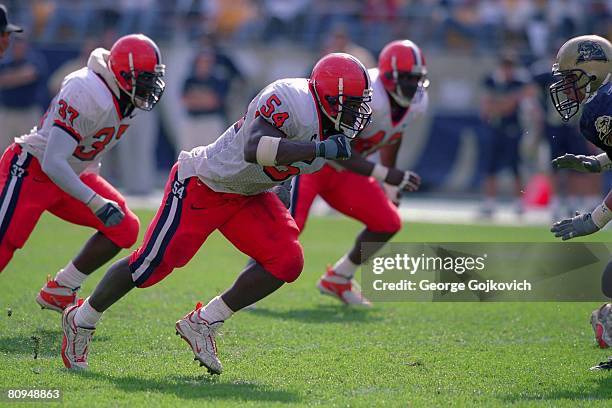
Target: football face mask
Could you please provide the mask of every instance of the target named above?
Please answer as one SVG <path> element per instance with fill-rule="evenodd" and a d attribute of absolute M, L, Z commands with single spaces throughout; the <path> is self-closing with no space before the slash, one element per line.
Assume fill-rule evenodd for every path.
<path fill-rule="evenodd" d="M 551 84 L 549 88 L 550 95 L 556 110 L 564 121 L 568 121 L 572 117 L 579 111 L 580 103 L 585 99 L 586 89 L 592 80 L 587 73 L 579 69 L 575 69 L 563 71 L 559 71 L 557 63 L 553 67 L 553 76 L 556 81 Z"/>
<path fill-rule="evenodd" d="M 134 81 L 133 96 L 134 105 L 138 108 L 147 111 L 153 110 L 153 108 L 160 99 L 165 89 L 165 83 L 163 80 L 164 71 L 163 66 L 160 69 L 156 68 L 156 72 L 142 72 L 138 73 Z"/>
<path fill-rule="evenodd" d="M 394 71 L 397 73 L 396 78 L 393 78 L 397 85 L 394 92 L 392 92 L 392 96 L 397 103 L 402 107 L 408 107 L 419 90 L 425 90 L 429 85 L 429 81 L 425 75 L 419 75 L 408 72 L 402 72 Z"/>
<path fill-rule="evenodd" d="M 372 110 L 369 104 L 371 100 L 370 96 L 361 98 L 342 95 L 339 96 L 338 112 L 339 130 L 346 136 L 351 139 L 356 137 L 369 123 L 371 119 Z"/>

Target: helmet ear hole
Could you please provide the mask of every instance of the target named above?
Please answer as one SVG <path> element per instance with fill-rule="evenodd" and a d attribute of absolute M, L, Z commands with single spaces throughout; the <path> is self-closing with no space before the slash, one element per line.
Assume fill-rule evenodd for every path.
<path fill-rule="evenodd" d="M 337 104 L 338 103 L 338 99 L 337 97 L 328 95 L 329 96 L 325 96 L 325 98 L 330 105 L 333 106 Z"/>

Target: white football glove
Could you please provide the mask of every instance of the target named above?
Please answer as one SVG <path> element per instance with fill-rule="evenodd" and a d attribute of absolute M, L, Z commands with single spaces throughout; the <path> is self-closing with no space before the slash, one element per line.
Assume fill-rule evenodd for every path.
<path fill-rule="evenodd" d="M 411 171 L 405 171 L 403 179 L 401 183 L 397 186 L 400 191 L 406 191 L 413 192 L 419 189 L 421 183 L 421 179 L 419 175 Z"/>
<path fill-rule="evenodd" d="M 89 201 L 87 205 L 96 216 L 98 218 L 102 221 L 105 226 L 112 227 L 121 223 L 125 215 L 117 202 L 105 198 L 96 193 Z"/>

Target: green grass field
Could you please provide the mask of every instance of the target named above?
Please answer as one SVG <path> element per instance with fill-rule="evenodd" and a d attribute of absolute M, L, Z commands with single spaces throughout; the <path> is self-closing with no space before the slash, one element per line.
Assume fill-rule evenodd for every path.
<path fill-rule="evenodd" d="M 346 251 L 360 225 L 340 218 L 313 218 L 302 238 L 307 258 L 304 271 L 298 282 L 286 286 L 259 304 L 256 310 L 239 313 L 226 323 L 218 343 L 225 371 L 220 377 L 211 377 L 193 361 L 192 351 L 174 332 L 174 322 L 192 309 L 197 300 L 207 301 L 229 285 L 247 260 L 218 234 L 212 236 L 191 263 L 151 289 L 135 290 L 106 313 L 92 342 L 89 372 L 76 373 L 65 370 L 59 355 L 61 340 L 60 314 L 41 310 L 33 300 L 48 274 L 54 274 L 75 252 L 91 232 L 45 215 L 26 246 L 0 276 L 0 388 L 61 388 L 64 406 L 283 406 L 406 406 L 481 405 L 610 406 L 612 402 L 612 376 L 608 373 L 587 371 L 589 367 L 609 355 L 596 347 L 588 320 L 595 303 L 380 303 L 370 310 L 351 310 L 320 294 L 313 285 L 326 266 Z M 516 228 L 409 224 L 394 241 L 511 241 L 536 242 L 553 240 L 546 228 Z M 100 270 L 85 283 L 82 293 L 88 295 L 105 271 Z M 590 240 L 612 242 L 611 232 L 594 235 Z M 153 213 L 140 212 L 142 223 L 146 226 Z M 39 338 L 38 356 L 34 359 L 35 339 Z"/>

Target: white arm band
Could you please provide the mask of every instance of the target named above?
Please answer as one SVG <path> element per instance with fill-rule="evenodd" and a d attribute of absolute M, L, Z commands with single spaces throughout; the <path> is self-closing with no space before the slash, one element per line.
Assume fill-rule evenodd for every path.
<path fill-rule="evenodd" d="M 280 141 L 280 138 L 267 136 L 262 136 L 259 140 L 256 152 L 256 159 L 257 163 L 263 166 L 276 166 L 276 158 Z"/>
<path fill-rule="evenodd" d="M 608 208 L 604 202 L 598 206 L 592 211 L 591 216 L 593 221 L 600 229 L 604 227 L 612 218 L 612 211 Z"/>
<path fill-rule="evenodd" d="M 371 176 L 375 179 L 379 181 L 384 182 L 388 174 L 389 170 L 389 168 L 383 165 L 376 163 L 378 164 L 375 164 L 371 174 Z"/>
<path fill-rule="evenodd" d="M 606 153 L 603 153 L 596 156 L 596 158 L 601 166 L 602 171 L 612 170 L 612 162 L 609 157 Z"/>

